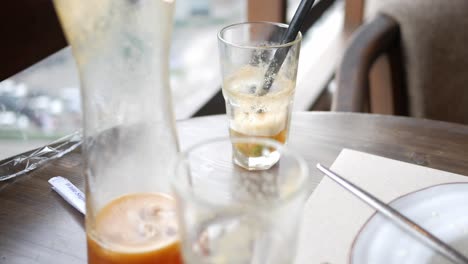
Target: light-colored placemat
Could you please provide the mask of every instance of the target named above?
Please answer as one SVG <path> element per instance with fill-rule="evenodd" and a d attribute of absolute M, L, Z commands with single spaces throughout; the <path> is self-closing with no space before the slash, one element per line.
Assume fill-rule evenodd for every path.
<path fill-rule="evenodd" d="M 296 264 L 348 264 L 350 249 L 353 241 L 361 227 L 375 211 L 329 179 L 325 177 L 306 203 L 299 243 L 298 254 L 296 260 Z M 468 182 L 468 177 L 456 174 L 398 161 L 347 149 L 343 149 L 331 167 L 336 172 L 374 195 L 385 202 L 389 202 L 405 194 L 438 184 L 453 182 Z"/>

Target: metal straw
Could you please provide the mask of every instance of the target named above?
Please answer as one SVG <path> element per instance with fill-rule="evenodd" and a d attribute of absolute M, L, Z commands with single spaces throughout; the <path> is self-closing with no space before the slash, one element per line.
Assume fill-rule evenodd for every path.
<path fill-rule="evenodd" d="M 334 181 L 360 199 L 375 209 L 384 216 L 391 222 L 417 239 L 421 242 L 439 253 L 448 260 L 449 260 L 453 263 L 460 264 L 468 264 L 468 258 L 463 255 L 449 245 L 445 243 L 425 229 L 403 215 L 397 211 L 369 193 L 357 186 L 320 164 L 317 164 L 317 168 Z"/>
<path fill-rule="evenodd" d="M 295 13 L 287 30 L 284 34 L 282 38 L 281 45 L 295 40 L 305 19 L 306 16 L 310 10 L 315 0 L 302 0 L 299 5 Z M 274 80 L 286 57 L 290 47 L 282 47 L 277 49 L 272 60 L 269 65 L 265 74 L 265 80 L 261 88 L 257 92 L 258 95 L 265 95 L 269 90 L 274 81 Z"/>

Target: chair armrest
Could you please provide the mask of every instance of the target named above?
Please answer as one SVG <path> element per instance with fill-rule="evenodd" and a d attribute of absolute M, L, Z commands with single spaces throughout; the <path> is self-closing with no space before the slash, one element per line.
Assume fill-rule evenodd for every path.
<path fill-rule="evenodd" d="M 382 14 L 380 14 L 369 23 L 362 26 L 356 31 L 349 46 L 346 50 L 339 67 L 337 74 L 337 89 L 334 94 L 332 105 L 332 111 L 353 112 L 364 112 L 369 101 L 369 72 L 373 64 L 378 57 L 390 49 L 399 38 L 400 31 L 398 23 L 390 17 Z"/>

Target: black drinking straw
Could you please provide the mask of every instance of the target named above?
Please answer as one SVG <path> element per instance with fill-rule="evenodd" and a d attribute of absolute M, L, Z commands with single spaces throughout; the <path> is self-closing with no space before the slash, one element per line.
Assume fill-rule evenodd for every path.
<path fill-rule="evenodd" d="M 297 9 L 287 30 L 284 34 L 282 38 L 281 45 L 295 40 L 305 19 L 315 0 L 302 0 Z M 261 89 L 256 93 L 259 95 L 265 95 L 269 90 L 271 86 L 274 81 L 276 75 L 280 69 L 286 57 L 289 50 L 290 46 L 286 47 L 282 47 L 277 49 L 271 62 L 265 74 L 265 80 L 263 84 Z"/>

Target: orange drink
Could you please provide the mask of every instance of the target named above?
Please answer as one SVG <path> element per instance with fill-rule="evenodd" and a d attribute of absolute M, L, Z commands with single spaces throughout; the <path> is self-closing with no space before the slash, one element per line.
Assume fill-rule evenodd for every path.
<path fill-rule="evenodd" d="M 87 242 L 88 240 L 88 264 L 94 264 L 181 264 L 182 262 L 178 237 L 178 232 L 174 200 L 168 195 L 157 193 L 136 193 L 122 196 L 112 201 L 98 212 L 95 223 L 88 231 Z"/>
<path fill-rule="evenodd" d="M 80 74 L 83 112 L 83 172 L 86 178 L 86 224 L 88 252 L 88 264 L 112 264 L 181 263 L 174 199 L 162 193 L 170 193 L 170 180 L 174 174 L 172 165 L 177 158 L 179 150 L 168 75 L 171 37 L 175 0 L 130 1 L 100 0 L 53 0 L 62 28 L 71 47 Z"/>

